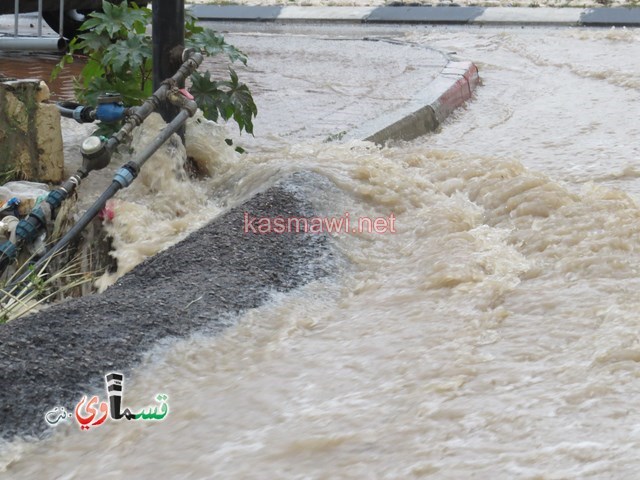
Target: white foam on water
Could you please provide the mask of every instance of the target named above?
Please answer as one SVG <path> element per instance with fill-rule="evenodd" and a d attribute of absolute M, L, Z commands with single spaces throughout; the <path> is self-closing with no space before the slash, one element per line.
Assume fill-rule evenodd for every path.
<path fill-rule="evenodd" d="M 365 143 L 289 145 L 241 156 L 228 152 L 208 166 L 213 179 L 190 183 L 179 173 L 182 153 L 165 158 L 115 212 L 123 221 L 154 219 L 161 248 L 199 222 L 204 222 L 293 171 L 310 170 L 326 176 L 339 191 L 316 191 L 311 198 L 327 215 L 396 216 L 397 234 L 335 234 L 332 242 L 349 262 L 339 275 L 312 282 L 241 316 L 236 324 L 217 337 L 197 336 L 179 341 L 148 360 L 127 383 L 126 403 L 145 405 L 160 391 L 169 394 L 170 414 L 163 422 L 109 423 L 84 433 L 72 425 L 40 443 L 16 442 L 0 458 L 5 474 L 13 478 L 74 478 L 89 475 L 107 478 L 165 476 L 183 478 L 408 478 L 432 475 L 438 478 L 632 478 L 640 468 L 640 414 L 633 404 L 639 387 L 640 335 L 640 209 L 636 200 L 639 185 L 637 175 L 615 176 L 621 166 L 638 162 L 630 153 L 638 118 L 615 126 L 612 138 L 626 141 L 626 146 L 610 145 L 617 157 L 604 161 L 580 139 L 562 132 L 598 123 L 584 138 L 604 142 L 618 109 L 590 110 L 601 101 L 619 102 L 617 88 L 636 96 L 636 90 L 554 65 L 538 65 L 525 54 L 515 67 L 511 40 L 486 29 L 456 36 L 434 30 L 430 43 L 460 43 L 463 55 L 484 61 L 485 83 L 472 103 L 436 136 L 384 150 Z M 523 104 L 554 84 L 546 69 L 553 68 L 558 89 L 571 77 L 574 90 L 590 101 L 584 106 L 558 95 L 551 100 L 564 108 L 541 119 L 544 104 Z M 120 255 L 139 256 L 143 240 L 118 231 Z M 171 216 L 174 203 L 183 199 L 185 185 L 195 193 L 184 201 L 203 208 Z M 530 92 L 507 95 L 522 78 L 541 77 Z M 589 35 L 585 41 L 606 50 L 610 41 L 603 30 Z M 541 42 L 527 47 L 545 56 L 552 42 L 538 32 Z M 583 42 L 571 32 L 561 31 L 555 41 Z M 537 35 L 512 31 L 517 42 Z M 583 91 L 598 81 L 592 96 Z"/>

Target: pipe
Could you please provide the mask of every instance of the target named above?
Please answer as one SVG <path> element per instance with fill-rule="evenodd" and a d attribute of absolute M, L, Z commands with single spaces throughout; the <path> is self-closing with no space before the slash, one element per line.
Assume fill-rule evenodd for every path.
<path fill-rule="evenodd" d="M 168 93 L 192 74 L 203 61 L 203 55 L 193 49 L 188 49 L 183 52 L 183 63 L 175 74 L 170 78 L 161 83 L 160 87 L 141 105 L 128 110 L 123 126 L 106 141 L 96 140 L 99 144 L 96 148 L 91 141 L 92 150 L 88 153 L 84 148 L 80 149 L 83 156 L 83 171 L 87 173 L 93 170 L 98 170 L 107 166 L 110 162 L 111 156 L 118 146 L 129 138 L 134 128 L 138 126 L 152 113 L 157 110 L 160 104 L 167 99 Z"/>
<path fill-rule="evenodd" d="M 152 22 L 153 26 L 152 33 L 153 61 L 153 89 L 157 90 L 164 79 L 168 77 L 180 67 L 181 60 L 179 53 L 183 48 L 184 42 L 184 0 L 152 0 Z M 163 104 L 159 107 L 158 111 L 167 123 L 180 111 L 172 105 Z M 184 87 L 184 80 L 177 84 L 180 88 Z M 183 137 L 183 131 L 180 136 Z"/>
<path fill-rule="evenodd" d="M 126 188 L 133 182 L 141 168 L 146 162 L 173 134 L 177 132 L 184 123 L 192 114 L 185 108 L 154 138 L 135 159 L 122 166 L 115 175 L 111 184 L 78 221 L 47 253 L 36 262 L 31 270 L 23 275 L 10 285 L 6 286 L 4 290 L 10 290 L 27 279 L 32 271 L 37 271 L 44 266 L 49 259 L 68 245 L 98 214 L 105 206 L 107 201 L 113 197 L 120 189 Z"/>
<path fill-rule="evenodd" d="M 104 207 L 106 203 L 119 189 L 128 187 L 135 179 L 141 167 L 170 136 L 181 128 L 187 119 L 195 114 L 198 106 L 189 94 L 179 91 L 176 87 L 180 80 L 184 80 L 202 63 L 203 55 L 190 49 L 183 52 L 183 64 L 173 77 L 165 81 L 157 91 L 139 107 L 132 109 L 123 127 L 106 142 L 95 136 L 88 137 L 83 143 L 81 150 L 83 155 L 83 166 L 57 189 L 49 193 L 45 202 L 33 210 L 27 218 L 20 221 L 16 230 L 16 240 L 0 243 L 0 271 L 4 270 L 17 256 L 19 250 L 23 244 L 34 241 L 39 231 L 45 227 L 48 219 L 51 219 L 64 200 L 74 191 L 91 170 L 103 168 L 110 162 L 111 153 L 133 128 L 138 125 L 155 110 L 161 101 L 166 101 L 180 108 L 180 112 L 133 161 L 127 163 L 116 172 L 112 184 L 66 235 L 34 265 L 35 270 L 42 268 L 47 260 L 69 244 Z M 29 271 L 4 289 L 10 289 L 23 282 L 30 275 Z M 67 114 L 70 110 L 70 105 L 62 106 Z M 0 302 L 7 296 L 6 292 Z M 79 111 L 77 106 L 73 112 Z"/>
<path fill-rule="evenodd" d="M 81 107 L 81 105 L 75 102 L 70 102 L 57 102 L 56 106 L 63 117 L 74 119 L 74 111 L 79 107 Z"/>
<path fill-rule="evenodd" d="M 43 0 L 38 0 L 38 20 L 37 25 L 38 37 L 42 37 L 42 33 L 43 11 Z"/>
<path fill-rule="evenodd" d="M 152 113 L 157 109 L 161 102 L 165 100 L 167 94 L 174 85 L 179 85 L 187 79 L 198 67 L 202 62 L 204 57 L 201 53 L 186 49 L 183 53 L 183 63 L 175 74 L 170 78 L 162 82 L 156 91 L 140 106 L 134 109 L 130 116 L 123 126 L 120 131 L 116 132 L 107 142 L 106 148 L 111 152 L 126 138 L 130 135 L 134 128 L 139 125 Z"/>
<path fill-rule="evenodd" d="M 75 120 L 79 123 L 93 123 L 96 119 L 96 109 L 90 106 L 84 106 L 75 102 L 65 101 L 63 102 L 57 102 L 56 106 L 60 112 L 61 116 Z"/>
<path fill-rule="evenodd" d="M 64 19 L 65 13 L 64 4 L 64 0 L 60 0 L 60 4 L 59 23 L 59 29 L 58 31 L 61 39 L 65 38 L 64 37 Z"/>
<path fill-rule="evenodd" d="M 67 46 L 67 42 L 64 38 L 52 37 L 0 37 L 0 50 L 10 50 L 19 51 L 23 50 L 44 51 L 51 51 L 62 52 L 66 50 Z"/>
<path fill-rule="evenodd" d="M 19 0 L 15 0 L 14 5 L 14 36 L 18 38 L 19 27 L 18 29 L 19 17 Z"/>
<path fill-rule="evenodd" d="M 64 182 L 56 189 L 49 192 L 45 201 L 32 210 L 26 218 L 20 220 L 16 228 L 14 237 L 4 242 L 0 243 L 0 272 L 4 271 L 10 263 L 16 259 L 20 249 L 23 245 L 35 241 L 41 230 L 45 228 L 48 222 L 55 218 L 55 213 L 60 207 L 63 201 L 73 193 L 85 176 L 80 170 Z"/>

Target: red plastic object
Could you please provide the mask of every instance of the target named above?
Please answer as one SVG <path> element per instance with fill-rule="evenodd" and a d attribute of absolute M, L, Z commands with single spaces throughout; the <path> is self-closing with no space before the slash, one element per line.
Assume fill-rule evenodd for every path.
<path fill-rule="evenodd" d="M 113 220 L 115 216 L 115 211 L 111 202 L 108 202 L 105 206 L 100 212 L 98 216 L 101 220 L 113 221 Z"/>
<path fill-rule="evenodd" d="M 180 90 L 178 91 L 188 99 L 190 100 L 194 100 L 194 98 L 186 88 L 178 89 Z"/>

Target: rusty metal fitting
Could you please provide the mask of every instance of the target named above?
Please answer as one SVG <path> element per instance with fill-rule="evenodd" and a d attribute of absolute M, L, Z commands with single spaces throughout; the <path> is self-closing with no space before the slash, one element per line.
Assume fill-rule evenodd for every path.
<path fill-rule="evenodd" d="M 184 89 L 172 88 L 167 96 L 167 100 L 173 105 L 179 108 L 187 111 L 191 117 L 196 113 L 198 107 L 196 103 L 190 93 Z"/>

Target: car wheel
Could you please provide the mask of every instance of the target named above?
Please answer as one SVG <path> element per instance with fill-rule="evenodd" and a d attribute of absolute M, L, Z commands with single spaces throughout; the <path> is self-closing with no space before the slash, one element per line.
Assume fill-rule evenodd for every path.
<path fill-rule="evenodd" d="M 80 27 L 88 17 L 86 16 L 94 10 L 66 10 L 64 14 L 63 32 L 60 32 L 59 25 L 60 16 L 59 11 L 47 11 L 43 12 L 43 18 L 52 29 L 58 33 L 62 33 L 65 38 L 70 39 L 74 38 L 79 32 Z"/>

